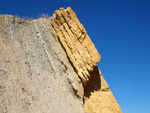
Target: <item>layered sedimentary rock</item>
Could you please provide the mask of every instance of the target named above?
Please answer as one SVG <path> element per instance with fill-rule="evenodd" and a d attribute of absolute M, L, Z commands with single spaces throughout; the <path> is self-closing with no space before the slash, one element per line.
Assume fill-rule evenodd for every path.
<path fill-rule="evenodd" d="M 96 64 L 100 61 L 100 55 L 85 30 L 83 26 L 79 21 L 76 16 L 73 10 L 69 7 L 66 9 L 61 8 L 55 12 L 52 17 L 48 19 L 44 18 L 33 20 L 27 20 L 27 21 L 14 17 L 10 15 L 0 15 L 0 113 L 67 113 L 122 113 L 121 109 L 115 99 L 101 73 Z"/>

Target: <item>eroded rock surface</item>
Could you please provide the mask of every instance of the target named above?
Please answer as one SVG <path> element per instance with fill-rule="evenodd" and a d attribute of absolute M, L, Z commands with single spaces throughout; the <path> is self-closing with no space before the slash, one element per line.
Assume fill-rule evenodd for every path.
<path fill-rule="evenodd" d="M 99 54 L 91 40 L 87 34 L 83 26 L 79 21 L 76 16 L 73 10 L 69 7 L 68 6 L 67 10 L 60 8 L 60 10 L 56 10 L 53 16 L 50 20 L 51 20 L 51 24 L 56 35 L 56 36 L 64 49 L 76 72 L 78 74 L 82 81 L 85 86 L 88 81 L 89 81 L 90 77 L 90 72 L 92 72 L 94 67 L 95 67 L 100 60 L 100 54 Z"/>
<path fill-rule="evenodd" d="M 60 10 L 56 10 L 53 17 L 49 18 L 50 19 L 42 18 L 35 20 L 27 20 L 27 21 L 14 17 L 10 15 L 0 15 L 0 113 L 85 113 L 122 113 L 121 109 L 115 99 L 101 73 L 96 64 L 100 61 L 100 55 L 89 37 L 86 32 L 83 26 L 79 21 L 76 16 L 73 10 L 69 7 L 66 9 L 60 8 Z"/>

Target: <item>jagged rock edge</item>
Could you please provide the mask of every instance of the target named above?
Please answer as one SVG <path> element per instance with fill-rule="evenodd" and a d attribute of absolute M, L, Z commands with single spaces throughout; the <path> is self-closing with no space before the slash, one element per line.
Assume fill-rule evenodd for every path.
<path fill-rule="evenodd" d="M 56 37 L 56 38 L 62 47 L 65 52 L 68 59 L 68 60 L 72 66 L 74 70 L 81 82 L 84 89 L 86 88 L 86 86 L 82 79 L 78 74 L 78 70 L 76 69 L 76 65 L 75 67 L 72 61 L 71 61 L 67 53 L 67 52 L 66 48 L 65 48 L 60 40 L 60 38 L 57 34 L 57 31 L 56 31 L 54 26 L 53 26 L 52 22 L 51 22 L 50 22 L 52 31 L 55 31 L 51 33 Z M 80 43 L 82 43 L 79 39 L 84 33 L 84 39 L 82 41 L 85 39 L 87 34 L 86 35 L 86 30 L 84 30 L 84 31 L 80 29 L 79 24 L 77 24 L 78 27 L 83 34 L 78 38 L 76 36 L 74 32 L 70 29 L 70 30 L 72 33 L 77 39 Z M 60 14 L 63 19 L 67 25 L 68 27 L 69 29 L 70 27 L 70 26 L 62 13 L 62 10 L 65 10 L 62 8 L 60 8 Z M 75 89 L 72 85 L 73 90 L 75 94 L 78 98 L 80 97 L 77 93 L 77 89 Z M 94 68 L 98 66 L 97 65 L 95 66 L 94 66 L 92 71 L 88 70 L 89 74 L 90 75 L 94 72 Z M 88 77 L 89 80 L 88 81 L 86 84 L 89 82 L 92 77 L 90 76 L 84 76 L 84 77 Z M 64 29 L 67 33 L 69 36 L 69 34 L 65 27 L 62 25 Z M 90 54 L 90 53 L 87 48 L 88 47 L 85 47 L 88 52 L 90 56 L 91 58 L 92 56 Z M 60 30 L 63 35 L 63 37 L 65 37 L 64 33 L 62 33 L 64 32 Z M 83 104 L 84 102 L 84 93 L 83 95 Z M 56 10 L 55 13 L 57 12 L 58 14 L 59 10 Z M 67 9 L 66 12 L 70 15 Z M 51 19 L 54 17 L 51 17 L 50 20 L 50 21 L 52 21 Z M 57 22 L 53 21 L 58 25 L 59 26 Z M 67 47 L 71 49 L 69 46 Z M 92 62 L 92 59 L 91 60 Z"/>

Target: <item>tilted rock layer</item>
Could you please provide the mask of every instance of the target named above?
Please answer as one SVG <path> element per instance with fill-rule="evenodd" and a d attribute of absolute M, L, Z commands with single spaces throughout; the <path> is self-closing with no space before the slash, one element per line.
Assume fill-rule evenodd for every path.
<path fill-rule="evenodd" d="M 76 72 L 79 76 L 84 84 L 85 85 L 89 80 L 91 76 L 90 77 L 90 72 L 93 72 L 94 67 L 95 67 L 100 60 L 100 56 L 94 45 L 89 37 L 86 32 L 82 24 L 81 25 L 75 14 L 71 8 L 67 8 L 67 10 L 64 10 L 62 7 L 60 10 L 56 10 L 53 16 L 50 20 L 51 20 L 51 24 L 57 37 L 65 51 L 66 51 L 67 55 L 73 66 Z"/>
<path fill-rule="evenodd" d="M 14 17 L 10 15 L 0 15 L 0 113 L 122 113 L 121 109 L 115 99 L 101 73 L 96 64 L 100 61 L 100 55 L 89 37 L 86 32 L 83 26 L 79 21 L 76 16 L 73 10 L 69 7 L 66 9 L 60 8 L 60 10 L 56 10 L 52 17 L 48 19 L 44 18 L 33 20 L 27 20 L 27 21 Z"/>

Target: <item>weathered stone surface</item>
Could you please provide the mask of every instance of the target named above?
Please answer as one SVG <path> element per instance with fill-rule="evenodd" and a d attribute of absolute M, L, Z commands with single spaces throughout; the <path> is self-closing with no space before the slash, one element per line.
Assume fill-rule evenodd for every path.
<path fill-rule="evenodd" d="M 74 12 L 69 6 L 66 10 L 62 8 L 54 13 L 53 17 L 48 19 L 42 18 L 35 20 L 27 20 L 27 21 L 14 17 L 10 15 L 0 15 L 0 113 L 85 113 L 122 113 L 121 109 L 115 99 L 102 75 L 97 66 L 97 64 L 100 60 L 100 55 L 89 37 L 86 32 L 83 26 L 79 21 Z"/>
<path fill-rule="evenodd" d="M 95 67 L 100 60 L 100 56 L 94 45 L 89 37 L 86 32 L 83 26 L 79 21 L 76 16 L 73 10 L 69 7 L 66 10 L 62 8 L 60 10 L 56 10 L 52 18 L 51 19 L 51 24 L 57 37 L 68 56 L 77 74 L 78 74 L 82 81 L 85 86 L 88 81 L 89 81 L 90 77 L 90 72 L 92 72 L 94 67 Z"/>
<path fill-rule="evenodd" d="M 64 49 L 75 71 L 81 80 L 83 84 L 84 90 L 84 109 L 86 113 L 122 113 L 120 106 L 119 106 L 110 90 L 108 85 L 104 79 L 102 75 L 97 66 L 97 64 L 100 60 L 100 56 L 94 45 L 87 34 L 86 31 L 83 26 L 79 21 L 76 16 L 73 10 L 69 7 L 66 10 L 62 8 L 60 8 L 60 10 L 55 11 L 54 15 L 53 16 L 50 20 L 51 20 L 52 30 Z"/>
<path fill-rule="evenodd" d="M 0 113 L 83 113 L 83 105 L 82 98 L 84 97 L 77 97 L 75 91 L 80 91 L 81 96 L 83 91 L 79 78 L 75 75 L 74 71 L 67 58 L 66 54 L 60 45 L 52 34 L 48 23 L 48 19 L 40 19 L 32 21 L 24 21 L 20 19 L 15 18 L 12 16 L 6 16 L 2 15 L 0 18 Z"/>

